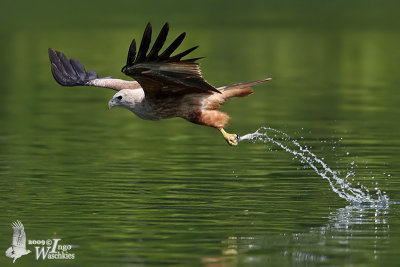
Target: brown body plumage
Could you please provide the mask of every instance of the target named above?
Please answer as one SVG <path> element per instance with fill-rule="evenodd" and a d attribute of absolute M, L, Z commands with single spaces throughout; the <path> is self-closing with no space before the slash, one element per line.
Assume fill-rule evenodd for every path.
<path fill-rule="evenodd" d="M 150 23 L 146 28 L 137 55 L 136 51 L 136 43 L 134 39 L 129 48 L 126 66 L 122 67 L 122 72 L 136 80 L 131 82 L 118 79 L 104 78 L 99 79 L 96 71 L 86 71 L 80 61 L 75 59 L 68 60 L 63 53 L 49 49 L 49 54 L 53 76 L 57 82 L 64 86 L 86 85 L 110 88 L 118 91 L 109 102 L 109 107 L 120 106 L 127 108 L 143 119 L 157 120 L 176 117 L 180 117 L 197 124 L 213 127 L 220 130 L 229 144 L 236 145 L 238 141 L 238 136 L 234 134 L 227 134 L 223 129 L 227 124 L 230 117 L 225 113 L 217 110 L 225 101 L 233 97 L 244 97 L 254 93 L 250 86 L 270 80 L 270 78 L 247 83 L 243 83 L 217 88 L 211 85 L 202 77 L 199 66 L 196 62 L 199 58 L 195 58 L 182 60 L 182 58 L 198 47 L 196 46 L 174 56 L 170 56 L 184 40 L 185 33 L 178 36 L 172 44 L 161 53 L 160 52 L 166 40 L 169 28 L 168 24 L 165 24 L 149 52 L 152 30 Z"/>

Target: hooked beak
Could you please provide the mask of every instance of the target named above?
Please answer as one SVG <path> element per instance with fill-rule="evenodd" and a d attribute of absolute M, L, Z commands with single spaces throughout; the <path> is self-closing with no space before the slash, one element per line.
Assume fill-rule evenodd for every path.
<path fill-rule="evenodd" d="M 108 102 L 108 106 L 109 110 L 113 107 L 114 107 L 115 103 L 116 102 L 112 99 Z"/>

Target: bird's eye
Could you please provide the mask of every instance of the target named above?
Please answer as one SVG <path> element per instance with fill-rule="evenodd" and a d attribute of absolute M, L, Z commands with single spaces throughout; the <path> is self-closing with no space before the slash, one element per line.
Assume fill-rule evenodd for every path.
<path fill-rule="evenodd" d="M 121 94 L 120 96 L 117 97 L 118 100 L 121 100 L 122 98 Z"/>

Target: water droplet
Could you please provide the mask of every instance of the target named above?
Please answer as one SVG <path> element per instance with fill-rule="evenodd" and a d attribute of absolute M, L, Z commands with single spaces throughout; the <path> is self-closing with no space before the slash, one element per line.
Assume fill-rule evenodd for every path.
<path fill-rule="evenodd" d="M 350 163 L 351 167 L 351 171 L 347 170 L 346 177 L 345 179 L 339 178 L 340 172 L 334 172 L 324 161 L 323 163 L 324 158 L 319 158 L 309 150 L 313 147 L 301 146 L 298 141 L 291 139 L 286 133 L 269 127 L 262 127 L 254 133 L 248 136 L 251 136 L 250 140 L 255 141 L 257 140 L 263 142 L 265 147 L 267 143 L 271 143 L 275 146 L 275 149 L 267 148 L 271 151 L 277 151 L 276 148 L 280 148 L 294 156 L 294 159 L 298 159 L 303 165 L 304 163 L 303 169 L 312 169 L 320 176 L 329 182 L 330 188 L 329 190 L 331 190 L 339 195 L 339 197 L 343 198 L 350 202 L 371 202 L 376 203 L 383 200 L 388 201 L 388 197 L 380 195 L 375 200 L 370 194 L 368 188 L 358 182 L 357 183 L 357 187 L 352 187 L 352 183 L 347 182 L 347 177 L 354 177 L 355 175 L 353 168 L 358 166 L 354 161 Z M 350 155 L 350 152 L 346 152 L 346 155 Z M 338 161 L 343 160 L 340 157 Z M 289 143 L 281 143 L 284 141 Z M 354 178 L 351 182 L 355 182 Z M 274 137 L 270 137 L 271 134 Z M 340 138 L 341 141 L 344 138 Z M 297 169 L 301 169 L 298 166 Z M 301 137 L 300 139 L 305 139 Z"/>

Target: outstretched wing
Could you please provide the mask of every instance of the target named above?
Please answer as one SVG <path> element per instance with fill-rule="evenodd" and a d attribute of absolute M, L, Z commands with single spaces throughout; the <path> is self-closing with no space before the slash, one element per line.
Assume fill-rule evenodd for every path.
<path fill-rule="evenodd" d="M 115 90 L 130 89 L 134 89 L 141 88 L 138 82 L 134 81 L 126 81 L 118 79 L 113 79 L 108 77 L 104 78 L 98 78 L 98 73 L 95 71 L 86 71 L 83 65 L 79 60 L 75 59 L 68 59 L 62 52 L 56 51 L 49 47 L 48 51 L 51 64 L 51 70 L 54 78 L 60 85 L 67 86 L 92 86 L 108 88 Z"/>
<path fill-rule="evenodd" d="M 215 87 L 211 85 L 202 77 L 199 64 L 195 62 L 198 58 L 194 58 L 183 60 L 180 59 L 185 56 L 197 48 L 198 46 L 189 49 L 174 56 L 170 56 L 178 47 L 182 42 L 185 37 L 185 33 L 180 34 L 165 51 L 159 54 L 166 40 L 169 29 L 168 22 L 163 26 L 150 52 L 148 52 L 151 42 L 152 28 L 150 23 L 148 23 L 143 36 L 137 55 L 136 54 L 136 43 L 135 38 L 132 42 L 128 51 L 127 64 L 122 68 L 122 72 L 131 77 L 137 80 L 142 87 L 147 98 L 160 98 L 176 94 L 194 92 L 215 92 L 220 93 Z"/>
<path fill-rule="evenodd" d="M 25 249 L 26 247 L 26 235 L 24 231 L 24 227 L 22 223 L 18 220 L 12 223 L 13 234 L 12 243 L 13 248 L 14 247 L 22 248 Z"/>

